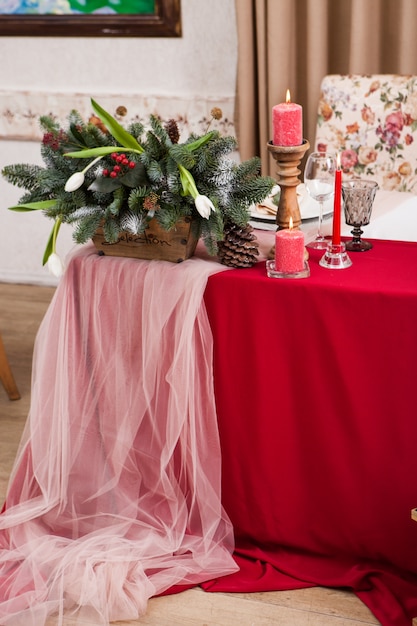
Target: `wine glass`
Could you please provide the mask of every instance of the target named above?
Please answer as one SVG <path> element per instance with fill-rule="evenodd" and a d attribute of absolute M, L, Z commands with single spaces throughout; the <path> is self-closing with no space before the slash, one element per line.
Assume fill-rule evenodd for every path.
<path fill-rule="evenodd" d="M 361 227 L 369 224 L 375 195 L 378 188 L 378 183 L 371 180 L 356 179 L 342 183 L 342 192 L 344 207 L 344 211 L 346 224 L 354 227 L 351 232 L 353 237 L 352 240 L 346 243 L 346 249 L 350 251 L 366 251 L 372 249 L 372 244 L 368 241 L 361 239 L 362 232 Z"/>
<path fill-rule="evenodd" d="M 304 183 L 311 197 L 318 201 L 319 205 L 319 214 L 318 229 L 316 237 L 313 241 L 307 244 L 307 247 L 318 249 L 327 249 L 328 239 L 322 234 L 323 210 L 323 205 L 325 201 L 331 198 L 334 193 L 334 185 L 336 166 L 336 162 L 334 156 L 326 152 L 314 152 L 308 156 L 304 172 Z"/>

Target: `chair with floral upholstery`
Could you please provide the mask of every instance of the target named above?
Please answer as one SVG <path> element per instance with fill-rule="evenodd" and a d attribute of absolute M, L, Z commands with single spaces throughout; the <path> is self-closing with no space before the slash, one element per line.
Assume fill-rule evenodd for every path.
<path fill-rule="evenodd" d="M 315 149 L 340 153 L 344 178 L 362 177 L 370 178 L 377 181 L 381 189 L 411 192 L 417 194 L 417 76 L 402 75 L 329 75 L 322 80 L 315 143 Z"/>

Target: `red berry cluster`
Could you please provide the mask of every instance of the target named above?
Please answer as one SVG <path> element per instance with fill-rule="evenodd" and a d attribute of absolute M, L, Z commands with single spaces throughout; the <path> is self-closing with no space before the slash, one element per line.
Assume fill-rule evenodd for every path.
<path fill-rule="evenodd" d="M 133 161 L 129 160 L 124 153 L 120 153 L 114 152 L 110 156 L 115 163 L 111 169 L 104 169 L 102 173 L 103 177 L 108 177 L 115 178 L 124 174 L 125 174 L 128 169 L 134 169 L 137 164 Z"/>
<path fill-rule="evenodd" d="M 61 142 L 65 142 L 67 140 L 67 136 L 61 128 L 58 133 L 56 132 L 48 132 L 43 135 L 42 143 L 47 146 L 56 151 L 60 149 L 61 145 Z"/>

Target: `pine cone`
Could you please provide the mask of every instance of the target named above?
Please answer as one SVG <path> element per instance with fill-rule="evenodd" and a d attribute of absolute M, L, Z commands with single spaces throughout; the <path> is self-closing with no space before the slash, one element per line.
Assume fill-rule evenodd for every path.
<path fill-rule="evenodd" d="M 176 121 L 173 119 L 169 119 L 165 126 L 165 129 L 168 134 L 170 138 L 172 143 L 174 144 L 178 143 L 180 136 L 179 130 Z"/>
<path fill-rule="evenodd" d="M 253 228 L 249 223 L 244 227 L 239 226 L 234 223 L 230 222 L 224 226 L 224 239 L 218 245 L 218 256 L 220 263 L 230 267 L 241 268 L 247 268 L 253 266 L 257 261 L 257 257 L 259 253 L 258 244 Z"/>

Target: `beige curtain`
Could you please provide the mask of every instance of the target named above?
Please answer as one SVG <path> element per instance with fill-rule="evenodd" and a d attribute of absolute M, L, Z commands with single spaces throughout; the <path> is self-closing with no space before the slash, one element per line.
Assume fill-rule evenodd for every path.
<path fill-rule="evenodd" d="M 291 100 L 303 106 L 304 137 L 314 144 L 316 119 L 321 80 L 327 74 L 345 74 L 349 73 L 368 74 L 382 73 L 417 74 L 417 0 L 235 0 L 238 37 L 238 58 L 236 112 L 235 120 L 241 158 L 246 159 L 256 155 L 262 157 L 263 173 L 274 173 L 274 165 L 269 156 L 266 146 L 272 135 L 272 106 L 285 100 L 286 89 L 291 89 Z"/>

